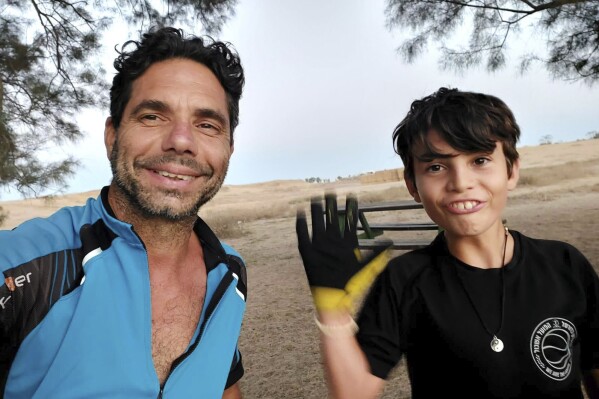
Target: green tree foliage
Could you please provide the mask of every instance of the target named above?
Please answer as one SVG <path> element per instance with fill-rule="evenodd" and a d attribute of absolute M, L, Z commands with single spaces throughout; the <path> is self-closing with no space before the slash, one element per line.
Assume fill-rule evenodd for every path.
<path fill-rule="evenodd" d="M 518 39 L 532 40 L 530 36 L 521 35 L 525 28 L 527 33 L 536 32 L 544 38 L 547 54 L 525 53 L 522 58 L 521 67 L 524 72 L 533 60 L 542 62 L 555 77 L 566 80 L 583 80 L 592 85 L 599 80 L 599 1 L 594 0 L 388 0 L 386 14 L 389 28 L 409 28 L 413 35 L 402 43 L 399 49 L 406 60 L 411 62 L 427 48 L 429 42 L 439 43 L 442 52 L 440 64 L 446 69 L 463 70 L 483 63 L 490 72 L 505 66 L 508 44 Z M 470 22 L 472 29 L 466 46 L 448 46 L 465 22 Z"/>
<path fill-rule="evenodd" d="M 599 130 L 595 131 L 593 131 L 587 132 L 586 137 L 589 139 L 599 139 Z"/>
<path fill-rule="evenodd" d="M 114 0 L 110 1 L 44 0 L 0 0 L 0 188 L 11 186 L 26 195 L 35 195 L 48 188 L 60 189 L 79 163 L 72 157 L 53 162 L 44 161 L 39 155 L 49 147 L 75 141 L 83 135 L 74 119 L 83 108 L 106 105 L 108 89 L 105 72 L 102 68 L 99 58 L 102 36 L 117 16 L 143 31 L 152 26 L 180 25 L 187 26 L 202 26 L 207 34 L 215 34 L 233 13 L 236 0 Z"/>

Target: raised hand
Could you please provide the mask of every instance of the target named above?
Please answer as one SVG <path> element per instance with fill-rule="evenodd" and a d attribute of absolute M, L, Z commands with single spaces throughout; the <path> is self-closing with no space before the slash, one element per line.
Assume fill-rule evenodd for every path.
<path fill-rule="evenodd" d="M 347 196 L 343 231 L 341 227 L 337 209 L 337 200 L 335 194 L 326 194 L 325 199 L 325 210 L 323 211 L 321 198 L 314 198 L 311 202 L 312 238 L 310 238 L 305 214 L 299 210 L 297 217 L 296 228 L 298 239 L 298 246 L 303 262 L 315 305 L 318 311 L 346 311 L 353 312 L 357 300 L 364 294 L 387 264 L 390 256 L 390 250 L 385 246 L 373 251 L 365 256 L 359 251 L 357 234 L 358 204 L 356 198 L 352 196 Z"/>

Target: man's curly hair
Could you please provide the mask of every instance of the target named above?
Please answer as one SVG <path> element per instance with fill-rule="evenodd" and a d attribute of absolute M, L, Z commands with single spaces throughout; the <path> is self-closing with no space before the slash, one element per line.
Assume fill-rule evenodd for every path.
<path fill-rule="evenodd" d="M 170 27 L 166 27 L 143 34 L 141 42 L 131 40 L 124 43 L 114 63 L 117 73 L 114 78 L 110 92 L 110 112 L 113 126 L 117 131 L 121 121 L 124 110 L 130 98 L 133 82 L 138 78 L 154 63 L 175 58 L 188 59 L 203 64 L 215 75 L 224 89 L 227 97 L 230 127 L 231 143 L 233 143 L 233 132 L 239 121 L 239 102 L 245 80 L 244 73 L 238 54 L 234 51 L 229 43 L 215 41 L 210 38 L 191 37 L 185 38 L 182 30 Z M 129 46 L 135 47 L 130 51 L 126 51 Z"/>

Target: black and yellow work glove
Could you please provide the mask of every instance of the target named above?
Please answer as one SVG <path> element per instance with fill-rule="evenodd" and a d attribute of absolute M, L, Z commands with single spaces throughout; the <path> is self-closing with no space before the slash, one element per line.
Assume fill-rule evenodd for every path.
<path fill-rule="evenodd" d="M 325 212 L 323 212 L 321 199 L 313 199 L 311 203 L 312 239 L 310 239 L 305 213 L 298 211 L 296 226 L 299 251 L 302 258 L 317 311 L 347 311 L 353 314 L 356 302 L 368 289 L 372 284 L 377 276 L 385 269 L 390 257 L 390 251 L 387 245 L 375 250 L 364 257 L 358 248 L 357 228 L 358 210 L 357 199 L 351 195 L 347 197 L 343 232 L 341 229 L 338 214 L 336 196 L 328 193 L 325 197 Z"/>

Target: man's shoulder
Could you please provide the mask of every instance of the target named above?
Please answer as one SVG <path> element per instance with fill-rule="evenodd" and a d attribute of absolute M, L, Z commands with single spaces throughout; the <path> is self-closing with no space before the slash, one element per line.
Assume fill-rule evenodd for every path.
<path fill-rule="evenodd" d="M 226 254 L 234 256 L 240 258 L 238 259 L 242 259 L 240 254 L 231 246 L 225 242 L 221 240 L 220 243 Z"/>
<path fill-rule="evenodd" d="M 44 218 L 38 217 L 24 222 L 12 230 L 0 231 L 0 263 L 2 268 L 10 267 L 47 254 L 80 246 L 79 229 L 85 224 L 92 223 L 100 217 L 99 205 L 95 199 L 89 199 L 85 205 L 77 206 L 63 207 L 50 216 Z"/>
<path fill-rule="evenodd" d="M 243 264 L 243 260 L 237 251 L 231 246 L 222 240 L 218 238 L 216 234 L 206 222 L 200 217 L 198 217 L 194 225 L 194 230 L 196 234 L 210 252 L 211 250 L 216 255 L 224 253 L 225 255 L 235 257 Z"/>
<path fill-rule="evenodd" d="M 68 206 L 60 208 L 54 213 L 46 217 L 35 217 L 25 221 L 13 229 L 8 231 L 0 231 L 1 239 L 26 235 L 37 235 L 43 233 L 56 231 L 58 232 L 68 230 L 73 226 L 82 223 L 89 222 L 99 217 L 99 213 L 97 209 L 97 200 L 90 198 L 86 203 L 78 206 Z"/>

